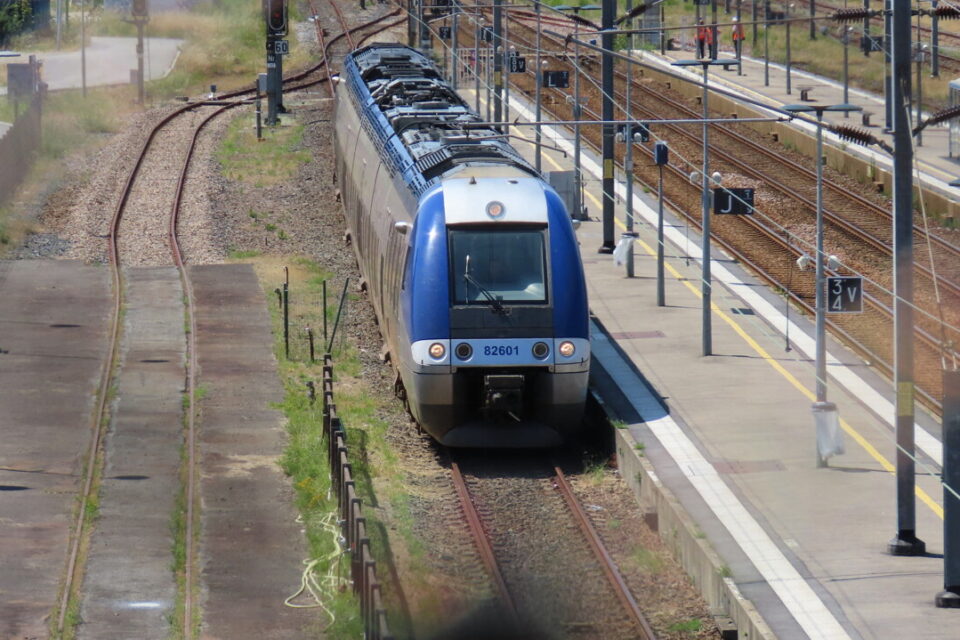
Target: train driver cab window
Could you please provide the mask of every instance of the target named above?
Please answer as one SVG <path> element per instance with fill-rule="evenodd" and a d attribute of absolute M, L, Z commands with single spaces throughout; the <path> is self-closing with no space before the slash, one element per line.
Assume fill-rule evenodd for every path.
<path fill-rule="evenodd" d="M 515 228 L 508 230 L 457 229 L 450 231 L 451 280 L 453 284 L 454 305 L 484 305 L 506 303 L 541 304 L 547 302 L 546 264 L 544 232 L 542 228 Z"/>

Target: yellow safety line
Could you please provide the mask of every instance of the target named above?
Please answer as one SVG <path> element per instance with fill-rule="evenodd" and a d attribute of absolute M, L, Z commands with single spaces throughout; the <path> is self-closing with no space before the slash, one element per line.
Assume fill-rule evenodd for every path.
<path fill-rule="evenodd" d="M 812 402 L 816 400 L 816 395 L 798 380 L 775 359 L 768 354 L 736 321 L 720 309 L 715 303 L 711 302 L 711 310 L 727 323 L 736 333 L 742 337 L 755 352 Z M 842 428 L 872 457 L 888 472 L 895 475 L 895 467 L 861 434 L 842 418 L 838 420 Z M 915 494 L 942 520 L 944 516 L 942 507 L 919 486 L 915 486 Z M 665 268 L 680 282 L 696 296 L 702 298 L 702 292 L 665 260 Z M 636 239 L 649 256 L 656 256 L 654 249 L 641 239 Z M 598 206 L 602 206 L 601 201 L 591 192 L 585 191 L 586 195 Z M 544 154 L 544 158 L 559 169 L 563 168 L 550 155 Z M 625 229 L 624 223 L 620 219 L 615 218 L 617 225 Z M 528 138 L 522 134 L 516 134 L 520 137 Z"/>

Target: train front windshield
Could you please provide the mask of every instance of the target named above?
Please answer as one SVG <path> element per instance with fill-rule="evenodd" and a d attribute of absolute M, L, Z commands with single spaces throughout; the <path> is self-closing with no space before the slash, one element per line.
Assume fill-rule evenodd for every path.
<path fill-rule="evenodd" d="M 454 305 L 478 305 L 506 303 L 547 304 L 546 258 L 544 228 L 527 228 L 525 229 L 493 230 L 467 229 L 451 230 L 449 237 Z"/>

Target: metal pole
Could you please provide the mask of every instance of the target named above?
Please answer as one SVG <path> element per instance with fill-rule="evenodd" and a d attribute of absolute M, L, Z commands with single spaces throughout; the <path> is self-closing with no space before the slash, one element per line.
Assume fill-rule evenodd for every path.
<path fill-rule="evenodd" d="M 579 36 L 578 22 L 574 23 L 574 73 L 574 98 L 573 117 L 575 121 L 574 128 L 574 178 L 577 207 L 576 218 L 581 219 L 583 212 L 583 190 L 581 164 L 581 139 L 579 122 L 581 118 L 580 77 Z M 573 7 L 574 12 L 579 16 L 579 7 Z"/>
<path fill-rule="evenodd" d="M 708 185 L 709 173 L 708 128 L 707 121 L 709 117 L 708 106 L 708 77 L 709 61 L 703 61 L 703 88 L 702 92 L 703 114 L 704 121 L 702 127 L 702 266 L 702 356 L 708 356 L 712 354 L 711 307 L 711 285 L 710 218 L 709 214 L 710 194 Z"/>
<path fill-rule="evenodd" d="M 916 68 L 917 84 L 916 114 L 915 119 L 915 124 L 922 123 L 922 65 L 924 56 L 922 43 L 918 40 L 916 44 L 917 52 Z M 916 136 L 916 147 L 923 147 L 922 130 Z M 918 34 L 919 32 L 919 23 L 918 25 Z"/>
<path fill-rule="evenodd" d="M 408 0 L 407 5 L 407 43 L 409 47 L 414 47 L 416 43 L 416 32 L 414 16 L 416 15 L 415 3 L 420 0 Z"/>
<path fill-rule="evenodd" d="M 824 248 L 823 189 L 823 126 L 822 122 L 823 110 L 817 108 L 816 171 L 816 263 L 815 271 L 816 275 L 815 310 L 815 343 L 816 397 L 817 403 L 827 402 L 827 395 L 825 321 L 826 294 L 825 283 L 825 268 L 826 254 Z M 822 466 L 820 456 L 818 450 L 818 466 Z"/>
<path fill-rule="evenodd" d="M 793 3 L 785 3 L 784 8 L 785 8 L 786 32 L 786 47 L 785 51 L 786 59 L 786 93 L 791 96 L 791 32 L 790 11 Z"/>
<path fill-rule="evenodd" d="M 769 20 L 770 14 L 770 0 L 765 0 L 764 6 L 765 8 L 764 31 L 764 86 L 769 86 L 769 32 L 770 24 Z"/>
<path fill-rule="evenodd" d="M 663 165 L 659 163 L 658 168 L 659 173 L 658 190 L 658 217 L 657 240 L 657 306 L 665 306 L 664 242 L 664 204 L 663 181 Z"/>
<path fill-rule="evenodd" d="M 601 36 L 602 56 L 602 76 L 601 80 L 602 96 L 602 117 L 605 123 L 602 127 L 602 153 L 603 169 L 602 190 L 603 194 L 602 209 L 603 243 L 599 250 L 600 253 L 612 253 L 614 249 L 614 128 L 611 122 L 613 118 L 613 91 L 614 85 L 613 62 L 613 23 L 617 9 L 617 0 L 603 0 L 601 26 L 603 31 Z"/>
<path fill-rule="evenodd" d="M 632 83 L 632 62 L 627 61 L 626 66 L 625 102 L 627 126 L 624 137 L 626 144 L 624 164 L 626 182 L 625 186 L 626 194 L 626 217 L 625 224 L 627 233 L 632 233 L 634 228 L 633 193 L 633 149 L 631 87 Z M 626 275 L 631 278 L 635 275 L 634 252 L 634 244 L 632 240 L 628 246 L 626 265 Z M 631 34 L 628 38 L 628 56 L 632 57 L 632 41 L 635 35 Z M 633 8 L 633 0 L 626 0 L 625 9 L 628 14 Z M 627 22 L 627 29 L 633 29 L 633 20 Z"/>
<path fill-rule="evenodd" d="M 502 48 L 503 54 L 503 59 L 501 63 L 504 70 L 505 77 L 503 83 L 503 122 L 509 123 L 510 119 L 510 74 L 509 59 L 511 51 L 516 54 L 516 49 L 505 45 L 510 42 L 509 29 L 509 25 L 510 13 L 508 8 L 503 24 L 503 39 L 505 44 Z M 504 124 L 504 133 L 508 136 L 510 130 L 509 125 L 510 124 Z"/>
<path fill-rule="evenodd" d="M 493 117 L 495 122 L 502 122 L 503 106 L 503 81 L 502 77 L 503 69 L 502 53 L 505 48 L 503 45 L 502 12 L 502 4 L 503 0 L 494 0 L 493 11 L 493 26 L 494 30 L 493 49 L 494 91 L 494 113 Z"/>
<path fill-rule="evenodd" d="M 944 546 L 943 554 L 944 564 L 944 590 L 937 594 L 935 601 L 937 607 L 960 608 L 960 498 L 955 494 L 960 486 L 960 371 L 953 370 L 943 372 L 942 428 L 943 432 L 943 480 L 944 530 L 943 534 Z"/>
<path fill-rule="evenodd" d="M 541 95 L 542 73 L 541 47 L 542 29 L 542 24 L 541 3 L 538 1 L 534 1 L 537 24 L 535 62 L 535 117 L 537 123 L 535 127 L 535 168 L 539 173 L 542 169 L 542 151 L 541 147 L 542 135 L 541 123 L 542 113 Z M 580 216 L 580 212 L 576 212 L 577 220 Z"/>
<path fill-rule="evenodd" d="M 842 40 L 843 46 L 843 104 L 849 104 L 849 53 L 848 49 L 849 41 L 849 35 L 852 28 L 848 26 L 843 26 L 843 36 Z M 849 112 L 844 110 L 844 117 L 849 119 Z"/>
<path fill-rule="evenodd" d="M 737 63 L 737 75 L 742 77 L 742 50 L 743 46 L 742 19 L 742 0 L 737 0 L 736 11 L 736 19 L 737 25 L 735 28 L 740 30 L 740 39 L 734 41 Z M 756 30 L 756 26 L 754 23 L 754 30 Z M 754 7 L 756 6 L 756 2 L 754 2 Z"/>
<path fill-rule="evenodd" d="M 718 58 L 719 41 L 719 37 L 717 25 L 718 21 L 717 10 L 717 0 L 711 0 L 711 18 L 712 22 L 711 27 L 711 40 L 709 56 L 712 60 Z"/>
<path fill-rule="evenodd" d="M 287 282 L 284 282 L 282 291 L 283 309 L 283 326 L 284 334 L 285 356 L 289 360 L 289 286 Z"/>
<path fill-rule="evenodd" d="M 458 25 L 459 9 L 457 0 L 453 0 L 452 5 L 452 18 L 451 41 L 453 66 L 452 81 L 452 86 L 454 90 L 459 90 L 459 77 L 462 66 L 462 61 L 459 54 Z"/>
<path fill-rule="evenodd" d="M 477 15 L 475 33 L 474 56 L 474 67 L 473 69 L 475 85 L 475 111 L 479 116 L 480 110 L 480 52 L 479 45 L 481 38 L 482 31 L 481 22 L 479 15 L 479 9 L 477 9 Z"/>
<path fill-rule="evenodd" d="M 492 77 L 492 62 L 494 46 L 492 42 L 488 42 L 485 47 L 484 64 L 485 75 L 486 107 L 486 117 L 489 122 L 492 118 L 492 106 L 493 102 L 492 95 L 493 86 Z"/>
<path fill-rule="evenodd" d="M 80 5 L 81 37 L 81 65 L 82 87 L 82 96 L 86 97 L 87 93 L 86 82 L 85 36 L 85 4 L 84 0 L 81 0 Z"/>
<path fill-rule="evenodd" d="M 809 13 L 810 17 L 809 30 L 809 37 L 812 41 L 816 39 L 815 9 L 815 0 L 809 0 Z"/>
<path fill-rule="evenodd" d="M 892 131 L 894 126 L 893 105 L 896 104 L 893 100 L 892 75 L 891 73 L 892 61 L 891 57 L 892 51 L 891 37 L 892 31 L 892 19 L 891 4 L 892 0 L 884 0 L 885 13 L 884 18 L 883 52 L 884 66 L 884 86 L 885 108 L 885 128 L 886 132 Z M 908 75 L 910 74 L 909 63 L 909 50 L 907 56 L 907 67 L 903 69 Z M 909 16 L 908 19 L 908 28 L 909 26 Z M 909 38 L 906 42 L 909 44 Z"/>
<path fill-rule="evenodd" d="M 665 9 L 662 2 L 659 7 L 660 33 L 660 51 L 661 55 L 665 55 L 666 45 L 667 39 L 665 29 Z M 631 44 L 631 49 L 635 48 L 634 44 Z M 633 43 L 633 36 L 631 33 L 631 40 Z"/>
<path fill-rule="evenodd" d="M 759 3 L 755 1 L 751 3 L 752 19 L 752 44 L 754 49 L 756 48 L 758 41 L 758 7 Z"/>
<path fill-rule="evenodd" d="M 872 46 L 870 44 L 870 17 L 865 15 L 862 28 L 865 46 L 863 48 L 865 57 L 869 57 Z M 870 0 L 863 0 L 863 8 L 866 12 L 870 9 L 869 4 Z"/>
<path fill-rule="evenodd" d="M 910 16 L 911 11 L 910 0 L 893 0 L 892 33 L 893 79 L 890 103 L 893 108 L 894 166 L 893 188 L 894 284 L 894 380 L 896 415 L 897 534 L 888 544 L 888 551 L 894 555 L 918 555 L 925 553 L 925 543 L 916 537 L 915 502 L 914 425 L 913 280 L 913 220 L 911 171 L 913 156 L 907 109 L 911 91 L 910 53 L 911 49 Z"/>
<path fill-rule="evenodd" d="M 144 66 L 144 23 L 139 19 L 137 23 L 138 37 L 137 45 L 138 73 L 138 99 L 141 106 L 145 105 L 145 89 Z"/>
<path fill-rule="evenodd" d="M 931 73 L 932 77 L 939 77 L 939 18 L 935 13 L 932 18 L 931 33 L 931 53 L 932 57 L 931 64 Z M 938 0 L 932 0 L 932 7 L 935 12 L 938 6 Z"/>

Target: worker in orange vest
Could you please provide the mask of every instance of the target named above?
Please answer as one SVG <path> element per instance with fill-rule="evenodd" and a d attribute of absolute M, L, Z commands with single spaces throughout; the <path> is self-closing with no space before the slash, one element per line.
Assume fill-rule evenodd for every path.
<path fill-rule="evenodd" d="M 735 55 L 738 60 L 741 58 L 742 43 L 745 37 L 743 25 L 740 24 L 737 17 L 733 17 L 732 38 L 735 50 Z"/>
<path fill-rule="evenodd" d="M 697 40 L 698 56 L 700 58 L 706 57 L 707 53 L 712 50 L 713 38 L 712 29 L 708 26 L 704 25 L 704 21 L 701 17 L 698 22 L 696 36 Z"/>

